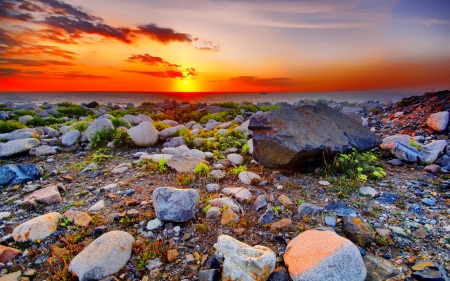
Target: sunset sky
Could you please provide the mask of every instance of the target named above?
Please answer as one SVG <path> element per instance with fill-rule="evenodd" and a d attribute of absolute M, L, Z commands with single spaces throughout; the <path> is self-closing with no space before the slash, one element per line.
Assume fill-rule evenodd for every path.
<path fill-rule="evenodd" d="M 408 89 L 450 89 L 450 0 L 347 0 L 343 1 L 325 0 L 80 0 L 0 0 L 0 91 L 160 91 L 165 92 L 182 91 L 322 91 Z"/>

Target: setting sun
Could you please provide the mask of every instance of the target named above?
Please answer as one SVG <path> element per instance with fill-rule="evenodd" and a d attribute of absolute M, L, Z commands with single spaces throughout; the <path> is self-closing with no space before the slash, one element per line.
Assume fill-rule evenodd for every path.
<path fill-rule="evenodd" d="M 188 81 L 184 81 L 184 85 L 188 85 L 189 84 Z"/>

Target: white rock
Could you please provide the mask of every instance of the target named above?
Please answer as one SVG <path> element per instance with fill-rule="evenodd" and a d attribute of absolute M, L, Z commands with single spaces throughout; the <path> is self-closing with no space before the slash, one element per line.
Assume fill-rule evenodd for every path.
<path fill-rule="evenodd" d="M 146 228 L 148 229 L 146 230 L 153 230 L 157 228 L 162 226 L 163 224 L 158 218 L 154 218 L 156 219 L 149 221 Z"/>
<path fill-rule="evenodd" d="M 427 125 L 434 130 L 439 131 L 444 131 L 446 128 L 448 124 L 449 120 L 449 112 L 447 111 L 441 111 L 443 112 L 438 112 L 430 115 L 427 120 Z"/>
<path fill-rule="evenodd" d="M 88 209 L 89 212 L 93 212 L 98 211 L 104 208 L 105 206 L 104 200 L 101 200 L 99 201 Z"/>
<path fill-rule="evenodd" d="M 247 142 L 247 144 L 249 148 L 249 153 L 252 154 L 253 154 L 254 147 L 253 144 L 253 139 L 249 139 Z"/>
<path fill-rule="evenodd" d="M 359 193 L 365 196 L 369 196 L 373 198 L 374 197 L 378 195 L 378 191 L 377 191 L 373 188 L 369 186 L 364 186 L 359 189 Z"/>
<path fill-rule="evenodd" d="M 229 236 L 225 235 L 221 235 L 218 239 L 217 244 L 215 244 L 217 251 L 223 255 L 225 259 L 223 265 L 222 280 L 259 281 L 267 279 L 274 269 L 276 261 L 276 256 L 273 251 L 266 247 L 258 245 L 252 247 Z"/>
<path fill-rule="evenodd" d="M 66 146 L 70 146 L 74 145 L 76 141 L 80 138 L 81 134 L 78 130 L 73 130 L 69 131 L 60 137 L 61 139 L 62 144 Z"/>
<path fill-rule="evenodd" d="M 149 147 L 154 145 L 158 140 L 158 131 L 155 127 L 152 122 L 151 122 L 146 121 L 141 123 L 137 126 L 130 128 L 127 132 L 130 137 L 136 146 L 141 147 Z"/>
<path fill-rule="evenodd" d="M 117 272 L 127 263 L 131 256 L 132 246 L 134 240 L 133 236 L 126 232 L 120 231 L 111 231 L 100 236 L 84 249 L 70 262 L 69 269 L 72 272 L 78 277 L 80 281 L 95 280 L 99 280 Z"/>
<path fill-rule="evenodd" d="M 262 178 L 258 175 L 252 172 L 246 171 L 242 171 L 244 172 L 240 172 L 238 176 L 240 181 L 245 184 L 251 184 L 251 182 L 253 179 L 257 179 L 258 181 L 258 183 L 261 179 Z"/>
<path fill-rule="evenodd" d="M 232 164 L 237 165 L 241 165 L 245 162 L 244 161 L 242 156 L 238 154 L 233 153 L 228 155 L 227 154 L 227 158 Z"/>
<path fill-rule="evenodd" d="M 52 212 L 35 218 L 23 223 L 18 226 L 13 230 L 12 235 L 15 241 L 23 242 L 28 241 L 33 241 L 42 240 L 46 238 L 50 235 L 57 230 L 58 223 L 62 216 L 62 215 L 56 212 Z"/>
<path fill-rule="evenodd" d="M 125 172 L 131 168 L 132 166 L 132 164 L 130 163 L 123 163 L 115 167 L 112 171 L 112 173 L 116 174 L 120 174 Z"/>
<path fill-rule="evenodd" d="M 14 155 L 20 153 L 28 151 L 31 149 L 40 145 L 40 141 L 38 139 L 32 138 L 24 138 L 26 139 L 21 139 L 11 140 L 7 142 L 0 147 L 0 157 L 6 157 Z"/>
<path fill-rule="evenodd" d="M 251 193 L 248 189 L 240 187 L 234 187 L 236 188 L 229 187 L 228 188 L 224 188 L 222 191 L 223 193 L 233 197 L 237 200 L 243 202 L 241 201 L 249 200 L 252 198 L 252 194 Z"/>
<path fill-rule="evenodd" d="M 19 117 L 18 121 L 21 123 L 26 124 L 30 121 L 33 120 L 33 116 L 30 115 L 27 115 Z"/>
<path fill-rule="evenodd" d="M 98 131 L 103 130 L 113 130 L 114 128 L 113 124 L 112 124 L 111 120 L 103 118 L 99 118 L 101 119 L 96 119 L 93 124 L 89 126 L 85 133 L 85 135 L 88 141 L 91 142 L 92 142 L 94 136 Z"/>
<path fill-rule="evenodd" d="M 58 152 L 52 147 L 47 145 L 43 145 L 36 148 L 36 156 L 43 156 L 56 154 Z"/>
<path fill-rule="evenodd" d="M 201 159 L 205 159 L 205 153 L 197 149 L 192 149 L 187 151 L 182 154 L 184 156 L 191 156 Z"/>
<path fill-rule="evenodd" d="M 170 147 L 167 147 L 162 149 L 162 153 L 166 154 L 175 155 L 182 155 L 190 150 L 186 145 L 182 145 L 174 148 Z"/>

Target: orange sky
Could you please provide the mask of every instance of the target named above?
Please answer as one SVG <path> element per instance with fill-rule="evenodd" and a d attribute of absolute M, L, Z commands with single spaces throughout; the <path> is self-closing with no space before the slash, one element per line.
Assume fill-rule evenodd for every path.
<path fill-rule="evenodd" d="M 441 89 L 450 87 L 450 6 L 447 0 L 404 0 L 356 1 L 303 1 L 283 0 L 277 1 L 211 0 L 173 1 L 111 0 L 68 0 L 64 2 L 55 0 L 0 0 L 0 91 L 156 91 L 160 92 L 265 91 L 319 91 L 397 89 Z"/>

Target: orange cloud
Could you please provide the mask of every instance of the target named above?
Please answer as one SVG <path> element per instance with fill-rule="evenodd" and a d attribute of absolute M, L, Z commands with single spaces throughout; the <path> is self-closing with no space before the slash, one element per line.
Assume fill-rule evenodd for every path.
<path fill-rule="evenodd" d="M 142 55 L 133 55 L 126 60 L 126 61 L 131 62 L 141 62 L 149 65 L 158 66 L 164 66 L 173 68 L 177 68 L 181 67 L 181 65 L 173 64 L 168 62 L 164 60 L 160 57 L 155 57 L 148 54 L 144 54 Z"/>
<path fill-rule="evenodd" d="M 123 72 L 136 73 L 151 76 L 159 78 L 172 78 L 176 79 L 181 78 L 179 79 L 186 78 L 183 73 L 184 72 L 171 70 L 165 71 L 144 71 L 126 70 L 122 70 Z"/>

